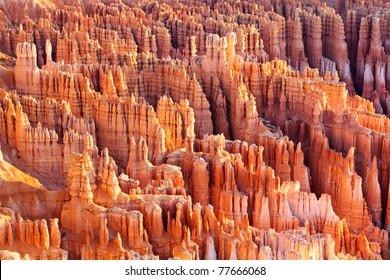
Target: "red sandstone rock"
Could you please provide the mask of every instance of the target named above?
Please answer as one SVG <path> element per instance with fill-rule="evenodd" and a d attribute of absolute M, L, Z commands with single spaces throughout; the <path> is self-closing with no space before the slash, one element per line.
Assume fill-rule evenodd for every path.
<path fill-rule="evenodd" d="M 313 1 L 302 3 L 298 1 L 256 3 L 231 0 L 213 4 L 175 2 L 168 6 L 160 1 L 149 3 L 62 1 L 0 2 L 0 202 L 0 259 L 328 259 L 389 259 L 388 233 L 390 221 L 389 174 L 390 124 L 388 120 L 390 105 L 388 7 L 381 3 L 334 3 L 334 9 Z"/>

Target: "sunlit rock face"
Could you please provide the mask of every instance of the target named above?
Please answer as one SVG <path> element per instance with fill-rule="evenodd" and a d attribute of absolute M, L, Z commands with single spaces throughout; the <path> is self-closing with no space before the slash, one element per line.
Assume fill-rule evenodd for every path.
<path fill-rule="evenodd" d="M 390 28 L 390 6 L 384 1 L 235 1 L 155 1 L 109 0 L 101 1 L 12 0 L 0 2 L 0 259 L 91 259 L 132 260 L 183 259 L 188 260 L 285 259 L 314 260 L 339 259 L 389 259 L 390 205 Z"/>

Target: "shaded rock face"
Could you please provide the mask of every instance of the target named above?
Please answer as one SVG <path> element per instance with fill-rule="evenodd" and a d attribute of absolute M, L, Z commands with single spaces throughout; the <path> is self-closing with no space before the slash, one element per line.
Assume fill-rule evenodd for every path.
<path fill-rule="evenodd" d="M 0 259 L 187 259 L 302 259 L 389 259 L 390 205 L 390 120 L 390 53 L 389 6 L 380 2 L 348 1 L 342 5 L 336 0 L 330 8 L 325 1 L 207 1 L 173 2 L 168 5 L 163 1 L 15 1 L 0 2 Z"/>

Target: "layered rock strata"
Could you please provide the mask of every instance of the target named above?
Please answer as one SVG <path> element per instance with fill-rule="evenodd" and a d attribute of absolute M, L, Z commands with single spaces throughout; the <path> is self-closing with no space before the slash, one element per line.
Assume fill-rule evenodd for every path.
<path fill-rule="evenodd" d="M 306 260 L 363 259 L 389 259 L 390 203 L 390 121 L 390 72 L 389 5 L 378 1 L 240 1 L 193 1 L 181 2 L 149 1 L 13 1 L 0 2 L 0 259 L 87 259 L 132 260 L 183 259 L 187 260 L 290 259 Z"/>

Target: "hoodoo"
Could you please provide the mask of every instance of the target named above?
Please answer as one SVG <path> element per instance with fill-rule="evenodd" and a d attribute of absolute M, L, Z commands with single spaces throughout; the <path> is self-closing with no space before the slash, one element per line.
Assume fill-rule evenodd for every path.
<path fill-rule="evenodd" d="M 389 259 L 390 203 L 390 8 L 388 1 L 343 1 L 215 0 L 188 1 L 140 0 L 71 1 L 67 0 L 0 0 L 0 259 L 74 259 L 147 260 L 170 259 L 198 260 L 289 259 L 307 260 L 364 259 Z"/>

